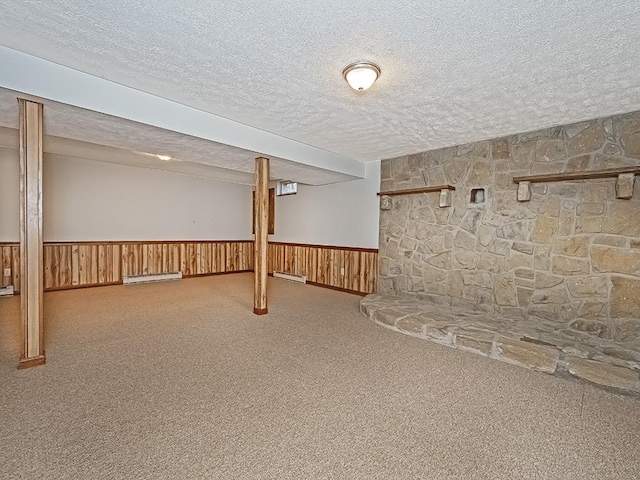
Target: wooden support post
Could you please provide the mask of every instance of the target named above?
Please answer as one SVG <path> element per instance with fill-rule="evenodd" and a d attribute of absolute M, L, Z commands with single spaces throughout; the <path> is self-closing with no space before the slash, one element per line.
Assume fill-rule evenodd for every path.
<path fill-rule="evenodd" d="M 529 181 L 522 181 L 518 183 L 517 198 L 518 202 L 531 201 L 531 185 Z"/>
<path fill-rule="evenodd" d="M 269 212 L 269 190 L 268 186 L 269 178 L 269 159 L 264 157 L 256 157 L 256 174 L 255 197 L 254 212 L 255 210 L 254 225 L 255 234 L 254 251 L 254 313 L 258 315 L 268 314 L 267 303 L 267 260 Z"/>
<path fill-rule="evenodd" d="M 20 257 L 21 279 L 21 355 L 18 368 L 26 368 L 45 364 L 43 310 L 43 250 L 42 227 L 42 168 L 43 146 L 42 128 L 43 106 L 42 104 L 18 98 L 20 117 L 19 129 L 20 141 Z"/>
<path fill-rule="evenodd" d="M 616 190 L 616 198 L 621 199 L 631 199 L 633 195 L 635 179 L 635 173 L 622 173 L 618 175 L 615 188 Z"/>

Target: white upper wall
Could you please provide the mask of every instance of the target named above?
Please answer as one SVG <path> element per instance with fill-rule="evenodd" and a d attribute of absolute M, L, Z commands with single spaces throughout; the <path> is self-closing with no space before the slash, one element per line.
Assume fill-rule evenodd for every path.
<path fill-rule="evenodd" d="M 146 240 L 251 240 L 251 187 L 189 176 L 81 159 L 49 155 L 45 154 L 43 169 L 43 233 L 45 241 Z M 0 148 L 0 200 L 3 207 L 0 216 L 0 241 L 19 241 L 19 206 L 18 188 L 19 174 L 18 151 Z"/>
<path fill-rule="evenodd" d="M 365 179 L 324 186 L 312 186 L 298 185 L 298 193 L 295 195 L 276 197 L 276 211 L 275 234 L 269 236 L 270 241 L 345 246 L 351 247 L 378 248 L 379 222 L 379 199 L 377 195 L 380 185 L 380 161 L 366 163 Z"/>
<path fill-rule="evenodd" d="M 44 241 L 154 240 L 249 240 L 253 238 L 251 231 L 251 187 L 190 176 L 82 159 L 45 154 L 43 172 Z M 299 185 L 298 195 L 276 197 L 276 234 L 268 237 L 272 241 L 372 248 L 378 247 L 378 229 L 380 169 L 379 161 L 366 164 L 366 177 L 360 180 L 324 186 Z M 0 242 L 17 242 L 19 238 L 19 166 L 18 151 L 0 147 Z"/>
<path fill-rule="evenodd" d="M 19 240 L 19 164 L 18 151 L 0 147 L 0 242 L 11 242 Z"/>

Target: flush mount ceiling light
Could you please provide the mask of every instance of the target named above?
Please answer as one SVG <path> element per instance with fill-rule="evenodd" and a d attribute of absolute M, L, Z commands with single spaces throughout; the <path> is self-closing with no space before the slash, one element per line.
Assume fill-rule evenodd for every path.
<path fill-rule="evenodd" d="M 160 160 L 167 161 L 171 160 L 172 157 L 171 156 L 163 155 L 157 155 L 157 156 Z"/>
<path fill-rule="evenodd" d="M 345 67 L 343 71 L 343 76 L 349 85 L 356 91 L 362 91 L 366 90 L 372 86 L 379 76 L 381 72 L 380 68 L 376 65 L 370 62 L 356 62 Z"/>

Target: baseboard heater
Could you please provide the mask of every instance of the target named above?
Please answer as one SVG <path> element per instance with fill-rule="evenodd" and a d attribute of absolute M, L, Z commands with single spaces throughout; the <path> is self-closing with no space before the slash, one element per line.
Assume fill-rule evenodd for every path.
<path fill-rule="evenodd" d="M 306 283 L 306 276 L 297 275 L 281 272 L 274 272 L 273 275 L 274 277 L 281 278 L 295 282 L 300 283 Z"/>
<path fill-rule="evenodd" d="M 123 276 L 123 284 L 126 285 L 133 284 L 154 282 L 170 280 L 176 280 L 182 278 L 182 272 L 173 272 L 175 273 L 153 274 L 142 275 L 132 276 Z"/>
<path fill-rule="evenodd" d="M 14 294 L 14 289 L 13 285 L 8 285 L 10 286 L 0 286 L 0 297 L 4 297 L 13 296 Z"/>

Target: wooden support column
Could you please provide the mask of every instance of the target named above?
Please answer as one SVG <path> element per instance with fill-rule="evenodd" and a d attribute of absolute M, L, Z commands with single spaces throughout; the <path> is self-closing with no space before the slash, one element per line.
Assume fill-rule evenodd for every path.
<path fill-rule="evenodd" d="M 45 364 L 43 312 L 43 251 L 42 228 L 42 173 L 43 141 L 42 128 L 43 108 L 42 104 L 18 98 L 20 117 L 19 131 L 20 139 L 20 230 L 21 308 L 21 355 L 18 368 L 26 368 Z"/>
<path fill-rule="evenodd" d="M 254 222 L 255 238 L 254 245 L 254 313 L 257 315 L 267 314 L 267 262 L 269 211 L 269 190 L 268 186 L 269 178 L 269 159 L 264 157 L 256 157 L 256 177 L 254 213 L 255 211 Z"/>

